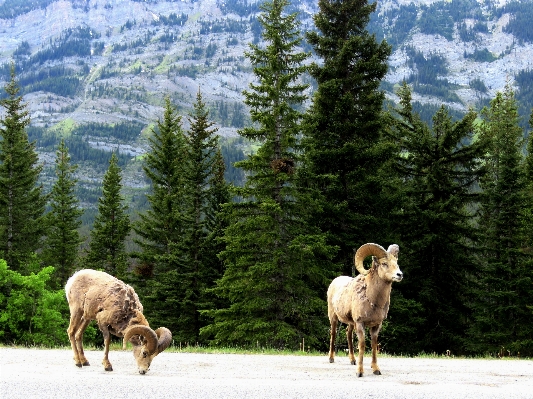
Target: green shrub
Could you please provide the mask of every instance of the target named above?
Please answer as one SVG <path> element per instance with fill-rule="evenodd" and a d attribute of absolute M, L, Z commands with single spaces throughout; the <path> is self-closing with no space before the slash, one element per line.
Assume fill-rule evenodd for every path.
<path fill-rule="evenodd" d="M 6 261 L 0 259 L 0 341 L 7 343 L 13 343 L 29 345 L 56 346 L 69 344 L 66 332 L 69 321 L 69 314 L 68 305 L 64 294 L 64 290 L 52 291 L 47 288 L 47 284 L 54 269 L 53 267 L 46 267 L 38 272 L 25 276 L 9 269 Z"/>

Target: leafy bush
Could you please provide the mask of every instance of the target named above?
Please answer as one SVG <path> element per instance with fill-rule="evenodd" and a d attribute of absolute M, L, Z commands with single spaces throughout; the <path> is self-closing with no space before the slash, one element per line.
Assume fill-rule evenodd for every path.
<path fill-rule="evenodd" d="M 47 283 L 54 270 L 52 266 L 44 268 L 38 272 L 25 276 L 9 269 L 5 260 L 0 260 L 0 340 L 5 343 L 19 343 L 31 345 L 35 344 L 47 346 L 67 345 L 69 341 L 66 332 L 69 321 L 69 308 L 63 290 L 51 291 L 47 289 Z M 34 264 L 29 267 L 33 269 L 38 268 L 36 259 Z"/>

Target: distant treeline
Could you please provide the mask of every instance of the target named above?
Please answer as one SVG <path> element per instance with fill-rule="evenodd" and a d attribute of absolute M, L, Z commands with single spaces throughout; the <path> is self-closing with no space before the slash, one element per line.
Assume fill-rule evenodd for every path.
<path fill-rule="evenodd" d="M 513 1 L 496 10 L 495 15 L 498 17 L 506 13 L 511 13 L 512 15 L 507 25 L 503 29 L 504 32 L 512 34 L 521 41 L 530 43 L 533 42 L 533 26 L 531 22 L 533 21 L 533 8 L 530 1 Z"/>
<path fill-rule="evenodd" d="M 107 168 L 110 157 L 110 151 L 102 149 L 95 148 L 88 143 L 89 138 L 99 138 L 103 141 L 120 142 L 126 144 L 133 144 L 146 126 L 136 122 L 125 122 L 116 124 L 90 123 L 76 126 L 69 134 L 65 141 L 73 163 L 81 163 L 90 165 L 96 170 L 103 171 Z M 242 138 L 236 139 L 221 139 L 221 149 L 225 164 L 225 177 L 227 181 L 237 185 L 242 185 L 244 178 L 243 170 L 233 167 L 234 163 L 245 158 L 242 148 L 245 146 Z M 30 126 L 27 130 L 29 139 L 36 142 L 38 149 L 46 151 L 55 151 L 57 144 L 57 136 L 41 127 Z M 95 203 L 98 194 L 86 189 L 79 192 L 81 202 Z M 132 159 L 131 155 L 121 153 L 119 148 L 117 155 L 120 167 L 126 166 Z M 240 104 L 241 112 L 244 112 L 244 107 Z"/>
<path fill-rule="evenodd" d="M 256 2 L 250 3 L 246 0 L 218 0 L 217 5 L 221 10 L 225 14 L 233 13 L 238 15 L 241 17 L 249 16 L 250 14 L 259 12 L 259 5 L 262 3 L 258 1 Z"/>
<path fill-rule="evenodd" d="M 0 19 L 8 19 L 15 18 L 36 9 L 41 9 L 45 8 L 50 4 L 57 0 L 34 0 L 30 1 L 26 0 L 5 0 L 1 6 L 0 4 Z"/>

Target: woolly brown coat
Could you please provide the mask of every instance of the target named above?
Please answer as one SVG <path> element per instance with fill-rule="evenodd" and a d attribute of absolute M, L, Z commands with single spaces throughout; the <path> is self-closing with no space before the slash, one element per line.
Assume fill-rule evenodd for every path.
<path fill-rule="evenodd" d="M 341 322 L 347 324 L 347 334 L 349 357 L 352 364 L 356 364 L 353 348 L 353 331 L 355 327 L 358 338 L 359 360 L 357 372 L 360 378 L 363 374 L 363 356 L 365 348 L 365 328 L 369 328 L 372 340 L 372 361 L 371 366 L 375 374 L 382 374 L 377 364 L 377 338 L 383 321 L 387 316 L 390 303 L 390 294 L 393 281 L 401 281 L 403 274 L 397 264 L 399 247 L 393 243 L 386 252 L 381 246 L 374 244 L 365 244 L 359 248 L 355 256 L 355 263 L 358 270 L 361 274 L 354 278 L 346 276 L 340 276 L 333 280 L 328 289 L 327 297 L 328 303 L 328 315 L 331 327 L 330 334 L 330 347 L 329 356 L 330 362 L 334 362 L 336 336 L 338 323 Z M 371 269 L 367 271 L 363 266 L 363 259 L 369 255 L 373 255 Z"/>
<path fill-rule="evenodd" d="M 170 345 L 172 338 L 170 331 L 163 327 L 153 332 L 143 314 L 143 307 L 137 295 L 132 287 L 106 273 L 88 269 L 76 272 L 67 282 L 65 290 L 71 314 L 69 327 L 67 331 L 74 354 L 75 365 L 79 367 L 90 365 L 83 353 L 83 333 L 91 321 L 95 320 L 104 337 L 104 355 L 103 364 L 106 371 L 112 371 L 112 366 L 108 358 L 110 334 L 120 337 L 124 337 L 124 347 L 129 340 L 134 346 L 134 356 L 137 362 L 139 373 L 143 374 L 147 372 L 154 357 Z"/>

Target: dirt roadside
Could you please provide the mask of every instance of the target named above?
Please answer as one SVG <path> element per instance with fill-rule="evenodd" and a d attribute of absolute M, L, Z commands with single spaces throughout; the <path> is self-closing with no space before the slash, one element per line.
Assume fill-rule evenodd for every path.
<path fill-rule="evenodd" d="M 208 398 L 350 398 L 483 398 L 533 398 L 533 360 L 504 360 L 401 358 L 381 357 L 379 362 L 383 375 L 377 377 L 371 373 L 369 357 L 365 357 L 365 377 L 359 378 L 345 356 L 337 357 L 336 362 L 330 365 L 326 356 L 229 355 L 177 353 L 165 352 L 156 357 L 147 375 L 138 375 L 131 351 L 112 351 L 109 356 L 115 371 L 106 373 L 101 365 L 102 351 L 87 351 L 86 355 L 92 366 L 80 368 L 75 367 L 70 350 L 52 350 L 0 348 L 0 399 L 59 398 Z"/>

